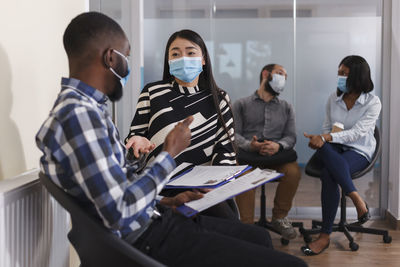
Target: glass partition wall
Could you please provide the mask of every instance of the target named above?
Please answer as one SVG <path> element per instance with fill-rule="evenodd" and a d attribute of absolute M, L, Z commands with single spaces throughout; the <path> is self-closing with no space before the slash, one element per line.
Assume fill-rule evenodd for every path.
<path fill-rule="evenodd" d="M 303 132 L 320 133 L 328 96 L 336 90 L 337 71 L 340 60 L 348 55 L 355 54 L 363 56 L 370 65 L 376 94 L 381 97 L 382 11 L 382 0 L 201 0 L 144 0 L 143 5 L 143 21 L 141 25 L 143 32 L 143 80 L 141 86 L 162 79 L 164 53 L 167 40 L 173 32 L 183 29 L 191 29 L 199 33 L 205 41 L 211 57 L 216 83 L 227 92 L 233 101 L 251 94 L 259 87 L 259 72 L 265 64 L 277 63 L 285 67 L 288 74 L 287 84 L 281 97 L 293 105 L 296 115 L 297 137 L 296 149 L 300 166 L 304 167 L 313 152 L 308 146 L 308 140 L 303 137 Z M 302 178 L 291 214 L 292 217 L 320 217 L 320 180 L 308 177 L 303 173 Z M 356 186 L 371 208 L 373 215 L 379 215 L 380 199 L 380 166 L 378 163 L 373 172 L 355 181 Z M 123 9 L 127 1 L 91 0 L 100 4 L 99 10 L 113 16 L 120 21 L 124 21 L 123 17 L 131 14 Z M 126 122 L 128 116 L 133 116 L 135 106 L 119 108 L 124 111 L 121 136 L 125 136 L 131 118 Z M 267 185 L 267 207 L 271 207 L 276 185 Z M 349 216 L 356 217 L 355 208 L 349 208 Z M 136 92 L 139 88 L 131 88 Z"/>

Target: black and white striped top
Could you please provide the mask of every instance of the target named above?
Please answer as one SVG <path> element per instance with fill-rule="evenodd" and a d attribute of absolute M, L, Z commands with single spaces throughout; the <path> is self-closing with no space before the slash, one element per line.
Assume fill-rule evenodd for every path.
<path fill-rule="evenodd" d="M 156 145 L 155 149 L 147 156 L 147 162 L 152 161 L 162 150 L 164 140 L 170 130 L 172 130 L 177 123 L 189 116 L 193 114 L 194 120 L 190 126 L 192 135 L 190 146 L 181 153 L 175 157 L 178 170 L 182 169 L 191 164 L 200 165 L 235 165 L 236 163 L 234 150 L 228 136 L 218 118 L 217 112 L 210 91 L 197 87 L 184 87 L 175 82 L 165 81 L 160 81 L 146 85 L 140 95 L 137 106 L 135 115 L 132 121 L 130 131 L 126 141 L 133 135 L 140 135 L 147 138 Z M 232 113 L 227 102 L 229 98 L 225 92 L 225 98 L 221 96 L 220 103 L 220 108 L 228 130 L 233 140 L 234 133 Z"/>

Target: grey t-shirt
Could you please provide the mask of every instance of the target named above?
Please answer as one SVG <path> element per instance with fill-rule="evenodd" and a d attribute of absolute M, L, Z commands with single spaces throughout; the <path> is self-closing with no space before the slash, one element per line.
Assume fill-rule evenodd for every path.
<path fill-rule="evenodd" d="M 284 149 L 288 149 L 293 148 L 296 142 L 295 118 L 292 106 L 284 100 L 274 97 L 271 101 L 267 102 L 260 98 L 256 91 L 253 95 L 237 100 L 233 105 L 233 109 L 235 124 L 235 134 L 237 143 L 240 148 L 250 152 L 250 144 L 253 136 L 257 136 L 258 139 L 268 140 L 276 142 L 282 145 Z"/>

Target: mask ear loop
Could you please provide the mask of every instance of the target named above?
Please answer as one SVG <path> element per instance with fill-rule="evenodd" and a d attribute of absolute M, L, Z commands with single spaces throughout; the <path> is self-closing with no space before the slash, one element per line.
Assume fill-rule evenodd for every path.
<path fill-rule="evenodd" d="M 104 64 L 117 78 L 122 79 L 122 76 L 121 76 L 117 73 L 116 72 L 112 67 L 107 64 L 107 52 L 109 50 L 106 50 L 106 52 L 104 54 Z M 118 54 L 122 54 L 117 51 L 118 50 L 111 49 L 110 50 L 116 52 Z"/>

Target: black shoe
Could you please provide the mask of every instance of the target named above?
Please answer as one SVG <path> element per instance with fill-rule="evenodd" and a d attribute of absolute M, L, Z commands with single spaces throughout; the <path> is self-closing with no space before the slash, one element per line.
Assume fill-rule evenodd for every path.
<path fill-rule="evenodd" d="M 313 256 L 321 254 L 321 253 L 329 247 L 330 242 L 328 242 L 328 243 L 320 252 L 316 253 L 310 249 L 308 244 L 305 246 L 301 247 L 301 251 L 302 251 L 304 255 L 309 256 Z"/>
<path fill-rule="evenodd" d="M 359 217 L 358 218 L 358 225 L 361 225 L 368 221 L 371 217 L 370 213 L 369 212 L 369 208 L 367 203 L 365 202 L 366 207 L 367 211 L 368 212 L 366 212 Z"/>

